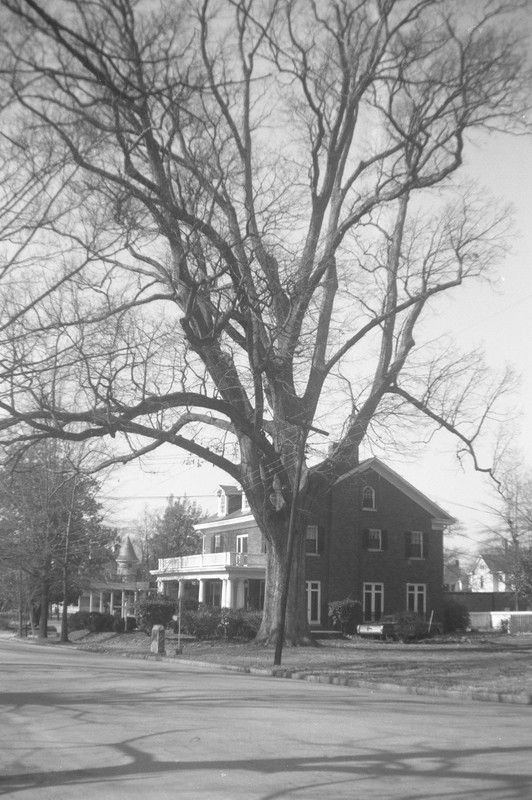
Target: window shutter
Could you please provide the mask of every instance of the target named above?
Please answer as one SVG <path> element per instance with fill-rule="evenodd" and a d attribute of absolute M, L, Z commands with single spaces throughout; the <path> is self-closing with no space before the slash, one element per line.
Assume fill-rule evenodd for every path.
<path fill-rule="evenodd" d="M 428 559 L 429 553 L 429 536 L 425 533 L 423 533 L 423 557 L 424 559 Z"/>
<path fill-rule="evenodd" d="M 363 529 L 362 534 L 362 541 L 363 549 L 368 550 L 369 548 L 369 529 Z"/>
<path fill-rule="evenodd" d="M 406 559 L 411 557 L 411 532 L 406 530 L 405 535 L 405 555 Z"/>
<path fill-rule="evenodd" d="M 381 533 L 381 539 L 382 549 L 383 551 L 388 549 L 388 531 L 386 530 L 382 530 Z"/>
<path fill-rule="evenodd" d="M 211 538 L 211 543 L 210 552 L 213 553 L 215 552 L 216 540 L 215 535 L 212 535 Z"/>
<path fill-rule="evenodd" d="M 322 531 L 318 525 L 317 532 L 317 553 L 320 554 L 323 552 L 324 548 L 324 537 Z"/>

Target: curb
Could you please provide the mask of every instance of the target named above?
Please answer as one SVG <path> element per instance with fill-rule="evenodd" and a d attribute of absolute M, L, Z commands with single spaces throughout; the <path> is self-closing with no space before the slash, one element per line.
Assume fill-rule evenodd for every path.
<path fill-rule="evenodd" d="M 370 692 L 379 691 L 387 691 L 399 694 L 438 697 L 467 701 L 494 702 L 521 705 L 532 705 L 532 693 L 515 694 L 496 691 L 480 690 L 460 690 L 427 688 L 386 683 L 375 683 L 337 673 L 322 673 L 304 672 L 280 667 L 264 668 L 206 662 L 180 658 L 180 656 L 165 656 L 149 654 L 129 653 L 122 653 L 122 657 L 135 659 L 182 664 L 187 666 L 275 678 L 289 679 L 336 686 L 368 689 Z M 105 655 L 114 655 L 106 650 Z"/>
<path fill-rule="evenodd" d="M 366 689 L 371 692 L 386 691 L 406 695 L 438 697 L 464 701 L 495 702 L 516 705 L 532 705 L 532 694 L 527 693 L 517 694 L 498 691 L 482 690 L 462 690 L 427 688 L 386 683 L 375 683 L 356 678 L 352 678 L 345 674 L 334 672 L 330 673 L 301 671 L 280 667 L 264 668 L 225 664 L 184 659 L 177 655 L 173 656 L 134 652 L 117 652 L 96 648 L 91 648 L 71 643 L 72 648 L 83 652 L 155 662 L 176 663 L 192 667 L 267 677 L 296 680 L 329 685 Z M 29 644 L 37 644 L 36 641 L 30 642 L 12 637 L 17 641 L 25 641 Z M 37 643 L 42 645 L 58 643 L 44 641 Z"/>

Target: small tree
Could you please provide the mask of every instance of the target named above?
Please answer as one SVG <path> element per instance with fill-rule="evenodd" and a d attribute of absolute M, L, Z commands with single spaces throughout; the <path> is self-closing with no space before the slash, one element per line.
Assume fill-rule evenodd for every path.
<path fill-rule="evenodd" d="M 157 568 L 157 559 L 167 557 L 177 557 L 200 553 L 202 549 L 202 534 L 194 530 L 194 525 L 202 515 L 201 509 L 194 503 L 185 498 L 181 499 L 170 496 L 163 511 L 155 514 L 152 519 L 152 529 L 145 538 L 145 544 L 148 568 L 153 569 Z"/>
<path fill-rule="evenodd" d="M 72 460 L 72 452 L 49 441 L 33 450 L 31 458 L 24 456 L 17 460 L 10 470 L 5 469 L 0 475 L 0 505 L 2 512 L 0 527 L 4 564 L 26 576 L 33 620 L 39 624 L 39 635 L 46 639 L 48 623 L 49 602 L 63 600 L 62 641 L 66 640 L 66 607 L 69 597 L 77 597 L 88 579 L 111 555 L 110 547 L 116 533 L 102 525 L 100 506 L 95 496 L 99 487 L 95 479 L 75 473 Z"/>

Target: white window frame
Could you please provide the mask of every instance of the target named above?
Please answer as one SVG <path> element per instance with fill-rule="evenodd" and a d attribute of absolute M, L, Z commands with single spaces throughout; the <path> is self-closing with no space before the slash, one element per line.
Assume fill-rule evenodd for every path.
<path fill-rule="evenodd" d="M 424 533 L 421 531 L 410 531 L 410 558 L 420 560 L 424 559 Z M 419 547 L 419 554 L 415 555 L 413 554 L 416 547 Z"/>
<path fill-rule="evenodd" d="M 376 511 L 376 502 L 375 489 L 369 485 L 365 485 L 362 490 L 362 510 Z M 371 502 L 368 506 L 365 497 L 368 492 L 371 498 Z"/>
<path fill-rule="evenodd" d="M 248 533 L 244 534 L 238 534 L 236 537 L 236 552 L 239 554 L 244 554 L 248 552 Z"/>
<path fill-rule="evenodd" d="M 223 551 L 221 549 L 222 543 L 222 535 L 220 534 L 214 534 L 214 553 L 218 553 Z"/>
<path fill-rule="evenodd" d="M 408 583 L 406 587 L 406 607 L 407 611 L 412 612 L 424 617 L 426 613 L 427 603 L 427 588 L 426 584 L 414 583 Z"/>
<path fill-rule="evenodd" d="M 370 528 L 372 529 L 368 529 L 368 551 L 383 551 L 382 529 L 376 529 Z M 372 534 L 378 534 L 378 546 L 372 546 L 371 540 Z"/>
<path fill-rule="evenodd" d="M 376 621 L 381 618 L 384 612 L 384 584 L 379 582 L 364 582 L 363 587 L 363 617 L 365 621 Z M 367 597 L 371 598 L 368 609 Z M 380 598 L 380 609 L 377 599 Z"/>
<path fill-rule="evenodd" d="M 218 516 L 225 516 L 227 513 L 227 496 L 224 491 L 220 489 L 218 492 Z"/>
<path fill-rule="evenodd" d="M 319 624 L 321 621 L 320 617 L 321 603 L 321 581 L 306 581 L 307 620 L 309 624 Z M 316 610 L 316 614 L 313 616 L 312 612 L 313 606 L 313 599 L 315 600 Z"/>
<path fill-rule="evenodd" d="M 306 530 L 306 534 L 305 551 L 306 555 L 314 556 L 319 554 L 319 533 L 317 525 L 307 525 Z M 309 550 L 309 542 L 313 543 L 312 548 L 311 546 Z"/>

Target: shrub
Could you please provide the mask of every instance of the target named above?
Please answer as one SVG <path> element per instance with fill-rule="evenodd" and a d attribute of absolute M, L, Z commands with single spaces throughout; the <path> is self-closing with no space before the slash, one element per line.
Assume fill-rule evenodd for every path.
<path fill-rule="evenodd" d="M 136 617 L 131 616 L 127 616 L 126 619 L 126 623 L 125 628 L 128 633 L 133 631 L 137 629 L 137 622 Z"/>
<path fill-rule="evenodd" d="M 444 606 L 444 630 L 447 632 L 453 632 L 459 630 L 466 630 L 470 625 L 470 617 L 468 609 L 464 604 L 454 600 L 448 600 Z"/>
<path fill-rule="evenodd" d="M 261 623 L 262 617 L 262 613 L 243 609 L 232 609 L 224 608 L 222 611 L 219 633 L 228 639 L 250 639 L 255 638 Z"/>
<path fill-rule="evenodd" d="M 163 625 L 165 628 L 170 626 L 176 607 L 176 602 L 160 598 L 152 600 L 146 600 L 139 603 L 136 609 L 136 616 L 138 627 L 149 633 L 154 625 Z"/>
<path fill-rule="evenodd" d="M 344 599 L 330 602 L 328 605 L 328 616 L 332 624 L 333 628 L 341 630 L 342 634 L 353 633 L 355 629 L 358 612 L 361 607 L 361 602 L 348 597 Z"/>
<path fill-rule="evenodd" d="M 198 639 L 213 639 L 217 638 L 238 639 L 251 639 L 255 637 L 259 629 L 262 618 L 262 612 L 242 609 L 231 609 L 199 605 L 196 610 L 190 609 L 182 610 L 181 623 L 181 631 Z M 178 623 L 175 621 L 173 630 L 177 632 Z"/>
<path fill-rule="evenodd" d="M 69 615 L 68 620 L 68 630 L 88 630 L 92 632 L 108 632 L 113 630 L 113 625 L 116 618 L 109 614 L 104 614 L 94 611 L 90 612 L 86 611 L 82 611 Z"/>
<path fill-rule="evenodd" d="M 115 617 L 113 621 L 112 630 L 116 633 L 121 633 L 125 631 L 126 623 L 125 625 L 125 620 L 121 617 Z"/>
<path fill-rule="evenodd" d="M 0 630 L 7 630 L 18 626 L 18 619 L 16 613 L 2 613 L 0 616 Z"/>
<path fill-rule="evenodd" d="M 428 634 L 428 624 L 423 618 L 412 612 L 401 612 L 394 615 L 395 633 L 398 638 L 406 640 L 413 640 L 426 637 Z"/>
<path fill-rule="evenodd" d="M 199 605 L 196 611 L 192 610 L 188 610 L 182 611 L 181 622 L 181 631 L 198 639 L 210 639 L 215 638 L 220 635 L 219 626 L 220 628 L 222 617 L 222 610 L 218 607 L 211 607 L 203 605 Z M 177 621 L 174 625 L 174 630 L 177 630 Z"/>

